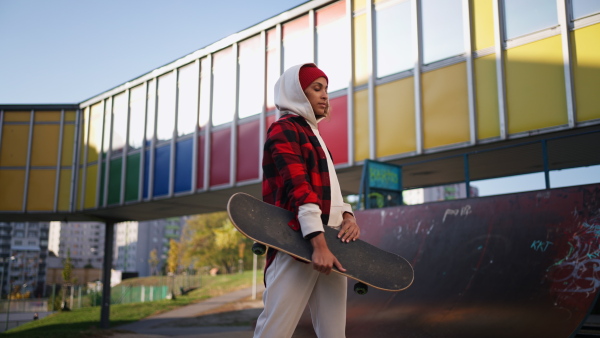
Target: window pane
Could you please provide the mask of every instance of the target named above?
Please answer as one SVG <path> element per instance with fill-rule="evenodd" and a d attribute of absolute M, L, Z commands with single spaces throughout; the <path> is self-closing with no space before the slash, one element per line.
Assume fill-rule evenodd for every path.
<path fill-rule="evenodd" d="M 412 55 L 411 32 L 412 23 L 411 12 L 411 5 L 410 1 L 390 1 L 376 6 L 375 10 L 376 24 L 376 54 L 377 58 L 376 62 L 377 76 L 379 78 L 413 68 L 414 62 Z"/>
<path fill-rule="evenodd" d="M 345 17 L 346 15 L 346 1 L 339 1 L 330 6 L 316 12 L 316 20 L 317 32 L 316 36 L 317 52 L 317 64 L 328 76 L 329 82 L 327 91 L 331 92 L 348 87 L 350 79 L 350 56 L 349 52 L 350 42 L 350 33 L 346 27 Z"/>
<path fill-rule="evenodd" d="M 506 25 L 506 39 L 508 40 L 558 25 L 558 20 L 556 4 L 556 0 L 505 0 L 504 6 Z"/>
<path fill-rule="evenodd" d="M 239 43 L 239 100 L 238 107 L 239 119 L 260 113 L 263 109 L 264 91 L 264 85 L 262 80 L 264 77 L 264 70 L 262 54 L 264 53 L 261 44 L 260 35 Z"/>
<path fill-rule="evenodd" d="M 122 93 L 114 96 L 113 117 L 112 151 L 111 156 L 119 153 L 123 150 L 125 143 L 126 139 L 127 125 L 127 106 L 128 106 L 126 93 Z"/>
<path fill-rule="evenodd" d="M 197 64 L 193 63 L 179 68 L 178 81 L 178 107 L 177 126 L 178 136 L 190 134 L 194 132 L 198 109 L 198 69 Z"/>
<path fill-rule="evenodd" d="M 209 119 L 210 107 L 210 91 L 211 71 L 208 58 L 201 59 L 201 79 L 200 98 L 199 127 L 201 128 L 208 124 Z"/>
<path fill-rule="evenodd" d="M 462 0 L 422 0 L 423 34 L 423 62 L 426 64 L 443 59 L 464 53 L 463 19 L 462 10 Z"/>
<path fill-rule="evenodd" d="M 600 1 L 596 0 L 572 0 L 573 12 L 573 19 L 577 19 L 594 14 L 600 12 Z"/>
<path fill-rule="evenodd" d="M 545 178 L 543 173 L 531 173 L 533 174 L 528 174 L 484 180 L 474 181 L 471 182 L 471 186 L 476 188 L 478 191 L 478 196 L 487 196 L 505 194 L 523 192 L 528 191 L 541 190 L 545 189 Z"/>
<path fill-rule="evenodd" d="M 213 62 L 213 99 L 212 122 L 215 126 L 232 121 L 235 105 L 235 74 L 236 66 L 232 47 L 214 54 Z"/>
<path fill-rule="evenodd" d="M 148 81 L 147 109 L 146 132 L 146 141 L 149 142 L 154 138 L 155 126 L 156 101 L 156 80 L 152 80 Z"/>
<path fill-rule="evenodd" d="M 142 147 L 144 134 L 145 102 L 145 85 L 140 85 L 130 90 L 130 123 L 128 144 L 130 149 L 139 149 Z"/>
<path fill-rule="evenodd" d="M 550 171 L 550 182 L 551 188 L 566 187 L 570 186 L 591 184 L 600 183 L 600 165 L 594 165 L 596 166 L 583 167 L 568 169 Z"/>
<path fill-rule="evenodd" d="M 175 107 L 175 78 L 174 73 L 170 72 L 158 78 L 158 101 L 157 108 L 158 108 L 156 124 L 157 128 L 156 136 L 158 141 L 170 140 L 172 138 L 175 125 L 174 111 Z"/>
<path fill-rule="evenodd" d="M 274 98 L 274 86 L 280 75 L 279 63 L 278 59 L 279 55 L 278 50 L 278 43 L 276 37 L 276 29 L 272 29 L 267 32 L 267 51 L 266 49 L 267 57 L 267 83 L 266 87 L 267 95 L 267 100 L 266 104 L 267 106 L 267 110 L 271 110 L 275 109 Z"/>
<path fill-rule="evenodd" d="M 310 44 L 311 42 L 308 16 L 306 15 L 283 25 L 282 33 L 283 45 L 283 58 L 284 70 L 285 70 L 292 66 L 313 61 L 313 57 L 311 54 L 312 48 Z"/>

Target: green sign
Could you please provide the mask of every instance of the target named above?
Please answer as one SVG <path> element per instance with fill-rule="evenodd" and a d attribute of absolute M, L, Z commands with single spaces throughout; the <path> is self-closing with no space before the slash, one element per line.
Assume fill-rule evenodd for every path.
<path fill-rule="evenodd" d="M 395 191 L 401 191 L 402 189 L 401 184 L 400 186 L 401 178 L 400 180 L 401 171 L 399 166 L 376 162 L 370 161 L 369 160 L 368 165 L 369 177 L 368 184 L 370 188 L 377 188 L 390 190 Z"/>

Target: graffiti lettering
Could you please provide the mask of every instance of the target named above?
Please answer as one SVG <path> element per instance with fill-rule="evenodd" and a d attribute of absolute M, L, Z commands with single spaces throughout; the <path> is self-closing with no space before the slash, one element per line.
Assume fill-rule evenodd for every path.
<path fill-rule="evenodd" d="M 600 237 L 600 225 L 596 224 L 588 224 L 587 222 L 583 222 L 582 226 L 587 229 L 587 233 L 593 233 L 596 237 Z"/>
<path fill-rule="evenodd" d="M 445 222 L 447 216 L 465 216 L 465 217 L 472 213 L 471 205 L 467 205 L 459 209 L 446 209 L 446 210 L 444 214 L 442 222 Z"/>
<path fill-rule="evenodd" d="M 531 244 L 531 248 L 536 251 L 538 251 L 545 252 L 549 246 L 553 244 L 552 242 L 546 241 L 536 240 Z"/>

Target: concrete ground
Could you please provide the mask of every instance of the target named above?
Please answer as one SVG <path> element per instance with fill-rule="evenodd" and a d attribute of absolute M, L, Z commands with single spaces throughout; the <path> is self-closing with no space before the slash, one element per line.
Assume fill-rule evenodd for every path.
<path fill-rule="evenodd" d="M 264 287 L 261 283 L 258 287 L 256 300 L 251 300 L 251 288 L 240 290 L 181 308 L 144 319 L 143 320 L 114 328 L 119 331 L 110 337 L 114 338 L 154 338 L 171 337 L 190 338 L 194 337 L 201 338 L 245 338 L 253 336 L 253 326 L 263 308 L 261 297 Z"/>

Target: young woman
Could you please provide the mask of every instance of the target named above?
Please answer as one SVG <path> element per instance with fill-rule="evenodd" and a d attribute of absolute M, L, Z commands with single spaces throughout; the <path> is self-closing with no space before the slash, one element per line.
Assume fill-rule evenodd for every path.
<path fill-rule="evenodd" d="M 264 309 L 258 319 L 254 337 L 291 337 L 306 305 L 309 305 L 314 328 L 319 338 L 345 337 L 347 278 L 335 273 L 330 273 L 333 267 L 345 272 L 343 265 L 329 250 L 323 234 L 324 225 L 339 230 L 338 238 L 345 243 L 359 238 L 360 232 L 350 206 L 344 203 L 331 156 L 319 133 L 318 122 L 329 114 L 328 77 L 314 64 L 305 64 L 292 67 L 284 72 L 275 85 L 275 104 L 283 116 L 269 127 L 264 148 L 263 167 L 263 199 L 267 202 L 294 212 L 298 217 L 288 225 L 296 231 L 300 231 L 313 247 L 312 264 L 300 262 L 285 254 L 269 249 L 265 271 Z"/>

